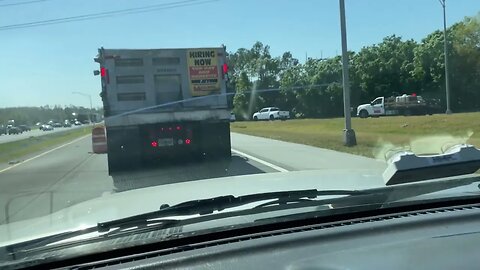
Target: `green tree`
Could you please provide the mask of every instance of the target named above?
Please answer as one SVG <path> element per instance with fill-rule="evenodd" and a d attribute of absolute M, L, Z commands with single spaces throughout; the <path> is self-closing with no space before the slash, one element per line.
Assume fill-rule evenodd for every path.
<path fill-rule="evenodd" d="M 418 46 L 416 42 L 412 40 L 404 41 L 399 37 L 393 35 L 384 38 L 382 42 L 378 44 L 362 48 L 355 58 L 354 63 L 360 90 L 360 97 L 365 102 L 379 96 L 386 96 L 399 95 L 405 93 L 416 92 L 418 86 L 412 78 L 411 73 L 414 68 L 414 50 Z"/>
<path fill-rule="evenodd" d="M 236 89 L 235 95 L 233 100 L 234 108 L 234 113 L 238 119 L 245 119 L 243 120 L 249 119 L 252 114 L 252 109 L 250 106 L 251 93 L 249 92 L 251 88 L 251 82 L 250 82 L 246 72 L 241 72 L 239 77 L 236 83 Z"/>

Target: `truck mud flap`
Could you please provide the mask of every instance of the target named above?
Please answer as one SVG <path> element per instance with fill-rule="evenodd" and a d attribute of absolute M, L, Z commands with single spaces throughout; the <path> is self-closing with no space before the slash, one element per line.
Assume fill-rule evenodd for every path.
<path fill-rule="evenodd" d="M 108 167 L 110 176 L 114 172 L 135 169 L 140 167 L 141 155 L 141 151 L 138 130 L 139 129 L 133 128 L 129 129 L 107 129 L 108 157 Z"/>
<path fill-rule="evenodd" d="M 220 122 L 218 123 L 206 123 L 201 125 L 202 147 L 201 149 L 202 153 L 206 159 L 231 159 L 230 123 L 228 122 Z"/>

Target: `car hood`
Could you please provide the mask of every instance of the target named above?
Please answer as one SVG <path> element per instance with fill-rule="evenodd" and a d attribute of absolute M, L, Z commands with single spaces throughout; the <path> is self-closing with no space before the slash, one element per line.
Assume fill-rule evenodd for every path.
<path fill-rule="evenodd" d="M 235 176 L 170 184 L 115 193 L 105 194 L 100 197 L 68 207 L 47 216 L 0 225 L 0 247 L 16 243 L 34 239 L 67 231 L 73 231 L 94 226 L 99 222 L 103 222 L 157 210 L 163 204 L 172 205 L 190 200 L 207 198 L 230 194 L 236 196 L 266 192 L 308 189 L 329 190 L 339 189 L 358 190 L 385 186 L 380 171 L 362 170 L 314 170 L 310 171 L 297 171 L 281 173 L 270 173 L 240 176 Z"/>
<path fill-rule="evenodd" d="M 357 111 L 361 110 L 362 109 L 367 108 L 371 106 L 370 104 L 362 104 L 357 107 Z"/>

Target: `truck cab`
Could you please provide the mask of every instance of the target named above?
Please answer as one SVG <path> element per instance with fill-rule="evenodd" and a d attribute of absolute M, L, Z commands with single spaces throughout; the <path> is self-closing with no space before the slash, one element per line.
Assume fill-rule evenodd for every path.
<path fill-rule="evenodd" d="M 361 118 L 366 118 L 370 116 L 374 116 L 385 115 L 385 98 L 383 97 L 378 97 L 371 102 L 371 103 L 359 105 L 357 108 L 357 115 Z"/>

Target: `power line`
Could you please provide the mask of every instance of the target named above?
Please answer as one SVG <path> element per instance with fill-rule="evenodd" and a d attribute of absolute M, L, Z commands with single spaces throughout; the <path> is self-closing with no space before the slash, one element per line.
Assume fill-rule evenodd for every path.
<path fill-rule="evenodd" d="M 102 18 L 125 15 L 143 13 L 175 8 L 196 5 L 218 1 L 220 0 L 205 0 L 201 1 L 197 0 L 183 0 L 185 1 L 180 1 L 163 4 L 152 5 L 141 7 L 110 11 L 80 15 L 60 18 L 16 24 L 0 26 L 0 31 L 34 27 L 78 21 L 82 21 Z"/>
<path fill-rule="evenodd" d="M 4 4 L 0 4 L 0 8 L 1 7 L 16 6 L 21 5 L 31 4 L 40 2 L 51 1 L 49 0 L 31 0 L 29 1 L 17 2 Z M 0 0 L 1 1 L 3 0 Z"/>

